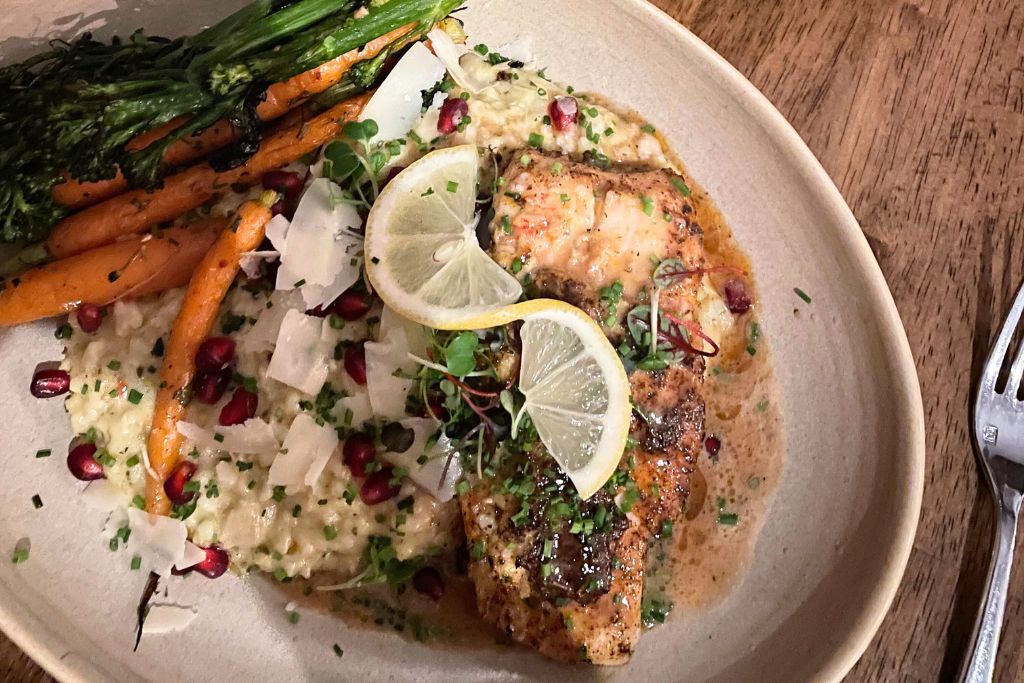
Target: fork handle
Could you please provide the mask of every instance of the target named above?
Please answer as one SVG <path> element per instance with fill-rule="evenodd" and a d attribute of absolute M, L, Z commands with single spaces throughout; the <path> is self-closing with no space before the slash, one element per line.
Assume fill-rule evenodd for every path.
<path fill-rule="evenodd" d="M 997 537 L 990 568 L 983 608 L 976 625 L 969 659 L 965 664 L 960 680 L 964 683 L 988 683 L 993 680 L 996 656 L 1001 632 L 1014 549 L 1018 518 L 1022 500 L 1021 494 L 1004 485 L 999 495 L 996 525 Z"/>

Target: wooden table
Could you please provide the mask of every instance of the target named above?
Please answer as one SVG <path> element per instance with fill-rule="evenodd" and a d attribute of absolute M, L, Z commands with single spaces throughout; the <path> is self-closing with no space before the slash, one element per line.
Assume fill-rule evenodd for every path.
<path fill-rule="evenodd" d="M 883 627 L 848 679 L 858 681 L 930 681 L 953 678 L 970 632 L 986 568 L 993 516 L 968 443 L 967 404 L 970 386 L 1024 270 L 1024 7 L 1019 0 L 656 0 L 659 4 L 729 60 L 772 100 L 812 148 L 851 205 L 887 277 L 909 335 L 921 381 L 928 430 L 925 502 L 915 546 L 903 584 Z M 1017 566 L 1012 584 L 997 681 L 1024 680 L 1024 566 Z M 0 680 L 29 682 L 51 680 L 10 642 L 0 636 Z"/>

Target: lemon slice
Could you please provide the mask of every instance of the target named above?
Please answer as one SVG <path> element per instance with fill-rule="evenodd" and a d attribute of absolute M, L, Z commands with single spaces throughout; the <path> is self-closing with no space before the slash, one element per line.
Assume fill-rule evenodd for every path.
<path fill-rule="evenodd" d="M 612 475 L 619 464 L 629 432 L 631 412 L 628 378 L 617 353 L 593 319 L 577 308 L 555 300 L 532 300 L 506 309 L 505 314 L 524 319 L 521 331 L 522 349 L 519 389 L 525 398 L 525 409 L 530 416 L 544 445 L 573 482 L 581 498 L 587 499 L 599 490 Z"/>
<path fill-rule="evenodd" d="M 523 291 L 519 282 L 491 259 L 479 245 L 475 232 L 478 161 L 476 146 L 466 145 L 434 151 L 419 159 L 392 179 L 382 192 L 369 213 L 365 241 L 366 270 L 371 283 L 388 306 L 404 317 L 437 329 L 466 329 L 494 326 L 487 319 L 493 312 L 518 300 Z"/>

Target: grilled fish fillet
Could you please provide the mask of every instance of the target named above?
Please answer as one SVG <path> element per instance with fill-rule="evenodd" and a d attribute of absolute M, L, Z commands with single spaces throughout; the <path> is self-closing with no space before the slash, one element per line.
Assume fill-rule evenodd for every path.
<path fill-rule="evenodd" d="M 704 366 L 701 356 L 689 355 L 684 363 L 656 371 L 635 370 L 630 377 L 633 400 L 642 419 L 635 416 L 632 431 L 637 446 L 626 453 L 614 480 L 588 501 L 581 501 L 538 440 L 524 453 L 506 456 L 496 474 L 483 480 L 460 500 L 471 557 L 470 570 L 481 614 L 509 637 L 557 660 L 613 665 L 627 662 L 641 633 L 641 603 L 649 540 L 658 535 L 666 521 L 680 518 L 688 491 L 688 480 L 703 439 L 704 406 L 701 394 Z M 613 341 L 622 336 L 625 313 L 651 295 L 653 270 L 658 259 L 679 258 L 689 271 L 704 267 L 702 231 L 691 219 L 695 211 L 680 178 L 664 170 L 604 169 L 531 150 L 513 153 L 495 197 L 491 252 L 500 264 L 518 274 L 532 296 L 556 297 L 582 308 L 603 324 Z M 660 308 L 684 319 L 696 316 L 699 277 L 689 277 L 660 291 Z M 600 295 L 617 280 L 621 285 L 621 300 L 614 304 Z"/>

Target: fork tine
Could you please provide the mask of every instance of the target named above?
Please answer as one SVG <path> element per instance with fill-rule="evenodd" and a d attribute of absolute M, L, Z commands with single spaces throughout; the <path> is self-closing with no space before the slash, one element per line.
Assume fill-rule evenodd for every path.
<path fill-rule="evenodd" d="M 1024 310 L 1024 284 L 1018 290 L 1011 308 L 1007 315 L 996 341 L 989 353 L 986 361 L 981 379 L 981 389 L 993 392 L 1002 366 L 1009 347 Z M 1014 395 L 1019 385 L 1024 368 L 1024 354 L 1019 353 L 1015 359 L 1011 372 L 1011 376 L 1007 386 Z"/>

